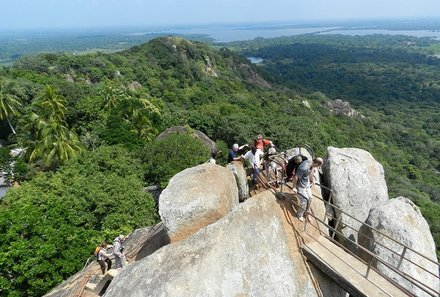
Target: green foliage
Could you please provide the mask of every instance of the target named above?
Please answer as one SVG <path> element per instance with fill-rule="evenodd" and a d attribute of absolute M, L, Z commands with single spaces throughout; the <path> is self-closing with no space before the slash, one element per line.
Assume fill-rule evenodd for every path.
<path fill-rule="evenodd" d="M 159 184 L 162 188 L 166 187 L 170 179 L 177 173 L 185 169 L 206 162 L 210 157 L 210 151 L 205 147 L 201 141 L 188 134 L 172 134 L 163 139 L 156 140 L 144 149 L 144 153 L 142 158 L 145 165 L 145 176 L 147 181 L 154 184 Z"/>
<path fill-rule="evenodd" d="M 151 197 L 140 191 L 144 183 L 166 186 L 170 178 L 181 170 L 207 161 L 211 154 L 199 141 L 186 134 L 170 136 L 160 140 L 153 140 L 160 131 L 175 125 L 186 125 L 200 130 L 216 141 L 223 155 L 217 162 L 224 165 L 229 147 L 234 143 L 250 143 L 260 131 L 282 150 L 304 143 L 312 147 L 318 155 L 324 155 L 328 146 L 363 148 L 371 152 L 384 165 L 390 196 L 405 196 L 417 202 L 431 227 L 436 243 L 440 245 L 436 207 L 440 201 L 440 160 L 440 102 L 438 61 L 421 53 L 436 46 L 434 41 L 413 38 L 373 36 L 363 37 L 305 35 L 271 40 L 260 39 L 225 45 L 248 55 L 263 57 L 265 62 L 257 67 L 248 63 L 245 58 L 226 48 L 215 50 L 204 44 L 171 37 L 159 38 L 131 49 L 112 54 L 96 53 L 79 56 L 63 54 L 48 54 L 22 59 L 12 67 L 0 69 L 0 80 L 15 83 L 8 93 L 23 103 L 22 114 L 13 116 L 18 128 L 17 138 L 25 147 L 34 148 L 40 143 L 40 155 L 28 170 L 22 160 L 16 160 L 14 176 L 23 180 L 30 176 L 58 140 L 73 131 L 89 150 L 64 163 L 54 158 L 58 171 L 52 174 L 40 174 L 17 190 L 11 190 L 0 208 L 0 235 L 9 239 L 0 246 L 0 290 L 11 295 L 40 295 L 78 269 L 93 247 L 100 241 L 156 221 Z M 366 118 L 354 118 L 334 115 L 325 105 L 334 98 L 349 100 Z M 261 75 L 273 85 L 269 89 L 262 79 Z M 31 244 L 30 258 L 23 250 Z"/>
<path fill-rule="evenodd" d="M 102 147 L 94 152 L 84 154 L 81 158 L 64 166 L 56 174 L 41 174 L 30 182 L 24 183 L 19 189 L 10 189 L 0 207 L 0 235 L 2 239 L 0 246 L 0 293 L 10 296 L 41 296 L 54 286 L 80 269 L 96 245 L 105 240 L 110 241 L 120 233 L 127 233 L 138 227 L 151 225 L 157 222 L 157 216 L 154 209 L 154 201 L 150 195 L 142 191 L 143 184 L 140 163 L 129 151 L 120 147 Z"/>

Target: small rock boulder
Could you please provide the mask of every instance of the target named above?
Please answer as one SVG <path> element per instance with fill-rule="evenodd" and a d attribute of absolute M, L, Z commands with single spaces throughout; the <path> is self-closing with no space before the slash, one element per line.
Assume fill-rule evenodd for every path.
<path fill-rule="evenodd" d="M 168 233 L 172 241 L 177 241 L 183 239 L 196 232 L 202 228 L 218 220 L 230 212 L 235 205 L 239 203 L 237 185 L 233 173 L 224 167 L 216 165 L 210 163 L 206 163 L 192 168 L 187 169 L 175 175 L 170 181 L 168 185 L 162 192 L 159 199 L 159 213 L 163 222 L 168 229 Z"/>
<path fill-rule="evenodd" d="M 428 225 L 417 206 L 412 203 L 409 199 L 402 197 L 389 200 L 385 204 L 372 209 L 365 223 L 394 239 L 402 243 L 421 254 L 426 256 L 436 263 L 436 251 L 435 244 Z M 359 243 L 364 247 L 381 258 L 396 268 L 398 267 L 404 247 L 388 238 L 375 232 L 365 224 L 360 230 Z M 438 266 L 407 248 L 404 257 L 409 260 L 404 259 L 401 264 L 399 270 L 428 286 L 438 292 L 439 288 L 439 279 L 432 275 L 433 274 L 438 277 L 439 273 Z M 373 264 L 376 268 L 406 288 L 416 296 L 431 296 L 426 293 L 400 276 L 382 263 L 374 261 Z M 368 262 L 369 258 L 367 253 L 359 253 Z M 396 253 L 393 252 L 381 245 L 384 245 Z"/>
<path fill-rule="evenodd" d="M 327 183 L 332 190 L 332 203 L 337 207 L 350 214 L 363 223 L 369 214 L 370 209 L 384 203 L 388 200 L 388 195 L 384 172 L 382 165 L 376 161 L 370 153 L 362 149 L 350 148 L 339 148 L 329 147 L 327 160 L 323 168 Z M 351 240 L 357 242 L 357 232 L 346 226 L 347 224 L 358 231 L 362 224 L 352 218 L 342 214 L 340 210 L 336 209 L 335 212 L 336 219 L 340 218 L 339 231 Z M 345 245 L 349 246 L 348 240 Z"/>
<path fill-rule="evenodd" d="M 354 109 L 352 109 L 348 101 L 342 101 L 341 99 L 337 99 L 335 100 L 327 103 L 326 105 L 330 110 L 332 112 L 336 115 L 341 115 L 349 117 L 359 117 L 364 118 L 364 116 Z"/>
<path fill-rule="evenodd" d="M 249 189 L 246 172 L 242 162 L 238 161 L 235 161 L 230 163 L 226 166 L 228 170 L 229 170 L 233 173 L 237 183 L 239 200 L 241 202 L 245 201 L 249 196 Z"/>

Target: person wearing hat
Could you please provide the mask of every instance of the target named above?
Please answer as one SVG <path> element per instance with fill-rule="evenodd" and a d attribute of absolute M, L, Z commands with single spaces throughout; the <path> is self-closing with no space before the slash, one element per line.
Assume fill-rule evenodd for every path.
<path fill-rule="evenodd" d="M 113 253 L 115 257 L 115 268 L 124 268 L 126 265 L 126 259 L 124 254 L 123 253 L 123 249 L 122 244 L 125 240 L 127 238 L 123 235 L 119 235 L 119 236 L 115 238 L 113 248 Z"/>
<path fill-rule="evenodd" d="M 294 191 L 297 195 L 299 202 L 299 206 L 297 212 L 297 216 L 300 221 L 304 221 L 304 217 L 310 221 L 310 217 L 308 215 L 310 212 L 311 202 L 313 197 L 311 191 L 311 187 L 314 183 L 313 176 L 316 168 L 320 167 L 324 162 L 322 158 L 318 157 L 311 160 L 306 160 L 301 163 L 296 170 L 293 180 Z"/>

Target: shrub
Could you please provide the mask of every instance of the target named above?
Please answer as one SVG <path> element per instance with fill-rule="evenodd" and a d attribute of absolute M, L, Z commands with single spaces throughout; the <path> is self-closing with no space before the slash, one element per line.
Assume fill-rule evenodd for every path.
<path fill-rule="evenodd" d="M 86 153 L 82 158 L 63 167 L 55 174 L 49 173 L 41 174 L 30 182 L 24 183 L 19 189 L 10 189 L 0 205 L 0 289 L 1 296 L 40 296 L 59 283 L 80 269 L 96 245 L 105 240 L 111 240 L 120 233 L 128 233 L 136 228 L 157 223 L 153 197 L 142 191 L 143 185 L 140 163 L 129 151 L 120 147 L 101 147 L 94 152 Z"/>
<path fill-rule="evenodd" d="M 151 144 L 146 147 L 143 156 L 143 160 L 145 164 L 145 176 L 147 183 L 156 184 L 163 188 L 167 186 L 169 179 L 179 172 L 187 168 L 206 162 L 210 157 L 210 151 L 201 141 L 193 137 L 189 134 L 172 134 L 164 139 L 156 140 Z"/>

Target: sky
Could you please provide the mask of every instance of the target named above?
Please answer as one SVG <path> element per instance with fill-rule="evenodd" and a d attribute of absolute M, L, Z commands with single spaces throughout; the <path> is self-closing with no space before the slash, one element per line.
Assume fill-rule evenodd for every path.
<path fill-rule="evenodd" d="M 0 30 L 84 28 L 101 27 L 169 25 L 186 24 L 275 22 L 286 22 L 299 23 L 309 21 L 325 20 L 384 19 L 440 17 L 440 0 L 0 0 Z"/>

